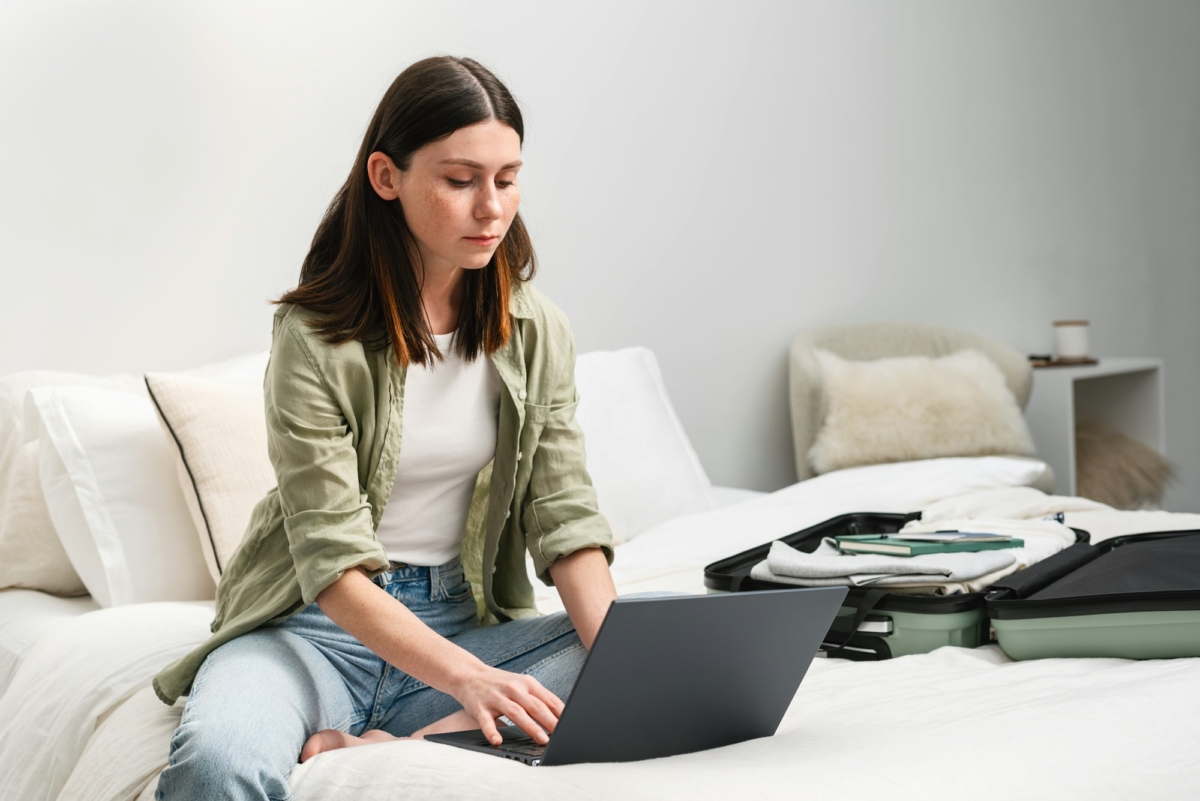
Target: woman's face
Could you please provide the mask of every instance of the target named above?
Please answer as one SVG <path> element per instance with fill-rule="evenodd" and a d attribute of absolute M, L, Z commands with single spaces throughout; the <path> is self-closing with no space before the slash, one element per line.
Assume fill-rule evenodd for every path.
<path fill-rule="evenodd" d="M 377 151 L 368 158 L 368 173 L 375 191 L 386 200 L 399 198 L 405 220 L 417 242 L 427 273 L 454 275 L 455 268 L 478 269 L 486 266 L 517 214 L 520 197 L 517 175 L 520 165 L 520 138 L 512 128 L 494 119 L 456 130 L 451 136 L 416 150 L 408 170 L 398 170 L 389 157 Z"/>

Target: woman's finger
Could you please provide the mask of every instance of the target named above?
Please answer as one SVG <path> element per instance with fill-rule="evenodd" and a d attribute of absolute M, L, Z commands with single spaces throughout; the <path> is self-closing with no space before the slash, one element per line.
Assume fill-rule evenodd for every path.
<path fill-rule="evenodd" d="M 471 715 L 476 719 L 485 738 L 494 746 L 499 746 L 503 742 L 502 738 L 497 729 L 495 719 L 490 715 L 485 712 L 484 714 L 474 713 Z"/>
<path fill-rule="evenodd" d="M 548 734 L 552 734 L 557 724 L 558 718 L 536 695 L 526 694 L 519 701 L 528 713 Z"/>
<path fill-rule="evenodd" d="M 556 720 L 560 717 L 565 706 L 564 702 L 556 695 L 535 679 L 531 678 L 533 682 L 530 688 L 530 693 L 546 704 L 549 709 L 554 715 Z"/>
<path fill-rule="evenodd" d="M 510 708 L 504 714 L 516 725 L 538 744 L 545 745 L 550 737 L 538 726 L 524 709 L 518 703 L 513 703 Z"/>

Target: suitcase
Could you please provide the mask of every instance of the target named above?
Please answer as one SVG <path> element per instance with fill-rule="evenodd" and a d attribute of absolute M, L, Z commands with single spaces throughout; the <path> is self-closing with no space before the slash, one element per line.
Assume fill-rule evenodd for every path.
<path fill-rule="evenodd" d="M 928 652 L 946 645 L 976 647 L 989 641 L 986 592 L 941 596 L 920 596 L 886 592 L 884 588 L 849 587 L 847 597 L 822 646 L 822 655 L 861 661 L 876 660 Z M 852 513 L 839 516 L 779 539 L 802 552 L 813 552 L 825 537 L 872 533 L 896 533 L 909 521 L 921 519 L 920 512 L 905 514 L 879 513 Z M 749 577 L 750 569 L 768 556 L 770 542 L 706 566 L 704 574 L 707 593 L 736 592 L 772 589 L 794 589 L 796 585 L 760 581 Z M 1088 533 L 1076 529 L 1077 545 L 1088 542 Z"/>
<path fill-rule="evenodd" d="M 1125 535 L 1092 545 L 1079 543 L 1031 567 L 996 582 L 987 594 L 987 609 L 999 645 L 1014 660 L 1054 657 L 1114 657 L 1142 659 L 1200 656 L 1200 530 Z"/>

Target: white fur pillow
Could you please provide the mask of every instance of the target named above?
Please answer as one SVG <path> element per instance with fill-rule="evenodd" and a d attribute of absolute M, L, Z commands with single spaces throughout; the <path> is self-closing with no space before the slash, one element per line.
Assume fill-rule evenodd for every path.
<path fill-rule="evenodd" d="M 965 350 L 941 357 L 901 357 L 864 361 L 849 361 L 821 349 L 815 354 L 823 376 L 823 422 L 807 457 L 817 475 L 853 466 L 954 456 L 1032 455 L 1035 449 L 1020 409 L 999 368 L 979 351 Z"/>

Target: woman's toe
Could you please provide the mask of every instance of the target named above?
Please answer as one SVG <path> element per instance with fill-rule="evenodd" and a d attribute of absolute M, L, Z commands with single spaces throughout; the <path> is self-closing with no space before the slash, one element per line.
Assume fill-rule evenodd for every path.
<path fill-rule="evenodd" d="M 345 741 L 346 735 L 342 732 L 332 729 L 326 729 L 313 734 L 306 742 L 301 752 L 299 761 L 303 763 L 314 756 L 325 751 L 337 749 L 349 745 Z"/>

